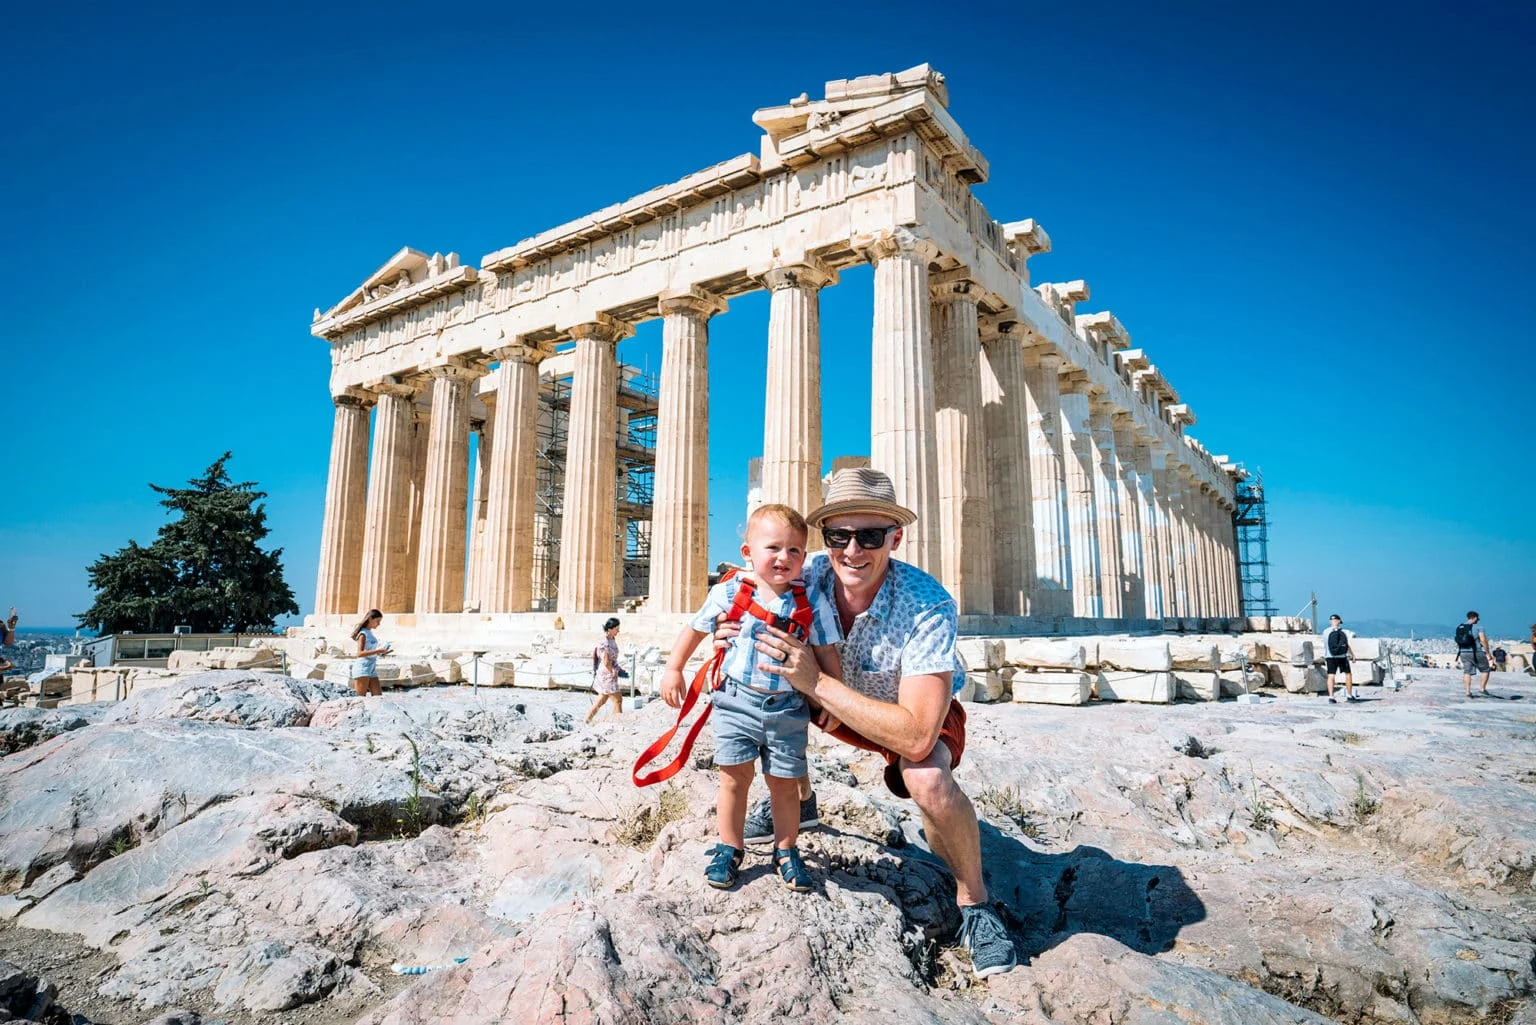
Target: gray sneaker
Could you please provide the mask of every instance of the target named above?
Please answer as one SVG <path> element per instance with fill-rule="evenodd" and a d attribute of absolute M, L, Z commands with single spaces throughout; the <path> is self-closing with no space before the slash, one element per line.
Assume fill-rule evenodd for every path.
<path fill-rule="evenodd" d="M 769 841 L 775 838 L 770 799 L 761 800 L 751 808 L 745 821 L 744 838 L 745 843 Z M 820 825 L 816 797 L 814 791 L 810 797 L 800 802 L 800 817 L 799 828 L 803 830 L 814 828 Z"/>
<path fill-rule="evenodd" d="M 1017 963 L 1014 945 L 1002 921 L 988 903 L 961 907 L 962 922 L 959 937 L 971 957 L 973 974 L 978 980 L 1011 970 Z"/>

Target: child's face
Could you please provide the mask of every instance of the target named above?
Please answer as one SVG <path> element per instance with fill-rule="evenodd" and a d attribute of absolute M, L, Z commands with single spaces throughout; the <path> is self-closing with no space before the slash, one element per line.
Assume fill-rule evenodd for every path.
<path fill-rule="evenodd" d="M 782 587 L 798 577 L 805 558 L 806 534 L 771 516 L 759 520 L 753 524 L 741 549 L 742 555 L 749 563 L 756 578 L 764 584 Z"/>

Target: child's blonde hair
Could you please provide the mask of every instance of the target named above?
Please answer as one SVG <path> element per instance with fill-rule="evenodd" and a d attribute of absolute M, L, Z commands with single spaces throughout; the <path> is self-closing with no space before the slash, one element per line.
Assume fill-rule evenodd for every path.
<path fill-rule="evenodd" d="M 749 537 L 755 525 L 765 520 L 774 519 L 800 534 L 802 538 L 808 538 L 809 528 L 806 520 L 798 511 L 786 505 L 778 503 L 767 503 L 757 507 L 750 513 L 745 526 L 745 537 Z"/>

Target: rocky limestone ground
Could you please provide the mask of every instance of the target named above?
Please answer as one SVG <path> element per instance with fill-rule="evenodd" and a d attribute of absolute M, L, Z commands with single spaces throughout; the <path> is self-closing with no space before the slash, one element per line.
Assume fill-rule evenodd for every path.
<path fill-rule="evenodd" d="M 978 804 L 988 879 L 1028 964 L 975 985 L 954 942 L 953 883 L 927 850 L 913 807 L 880 788 L 878 759 L 814 737 L 812 762 L 825 825 L 801 843 L 820 886 L 809 896 L 783 890 L 756 850 L 736 891 L 712 891 L 699 880 L 712 834 L 713 775 L 695 770 L 643 792 L 629 782 L 629 764 L 673 715 L 661 704 L 584 728 L 585 695 L 437 687 L 362 701 L 335 685 L 264 672 L 210 671 L 114 705 L 0 712 L 0 1021 L 189 1025 L 213 1022 L 495 1023 L 1014 1022 L 1095 1025 L 1536 1022 L 1536 753 L 1536 679 L 1496 676 L 1497 700 L 1464 700 L 1456 674 L 1420 670 L 1402 692 L 1367 687 L 1356 706 L 1287 694 L 1256 704 L 970 706 L 970 747 L 957 777 Z M 445 967 L 415 977 L 392 973 L 393 963 Z"/>

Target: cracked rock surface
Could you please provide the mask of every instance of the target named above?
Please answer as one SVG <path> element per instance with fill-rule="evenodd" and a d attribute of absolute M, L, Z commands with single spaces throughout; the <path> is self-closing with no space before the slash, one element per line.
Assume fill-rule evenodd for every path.
<path fill-rule="evenodd" d="M 970 706 L 969 747 L 957 777 L 978 807 L 987 881 L 1027 963 L 978 985 L 957 947 L 953 880 L 930 852 L 915 808 L 882 790 L 879 760 L 814 735 L 811 762 L 825 827 L 801 839 L 817 890 L 800 896 L 778 885 L 763 848 L 750 851 L 739 887 L 716 892 L 700 880 L 713 832 L 713 774 L 689 769 L 664 786 L 636 790 L 628 768 L 674 715 L 660 703 L 583 728 L 586 695 L 444 687 L 361 700 L 338 686 L 254 670 L 193 675 L 119 703 L 0 720 L 0 923 L 78 943 L 104 966 L 56 1000 L 102 1023 L 316 1021 L 398 1025 L 419 1022 L 1014 1022 L 1094 1025 L 1535 1022 L 1536 687 L 1513 675 L 1494 679 L 1501 700 L 1465 701 L 1456 674 L 1429 672 L 1401 693 L 1366 687 L 1357 706 L 1292 695 L 1255 705 Z M 34 1002 L 51 984 L 11 946 L 9 974 Z M 431 969 L 402 979 L 394 963 Z"/>

